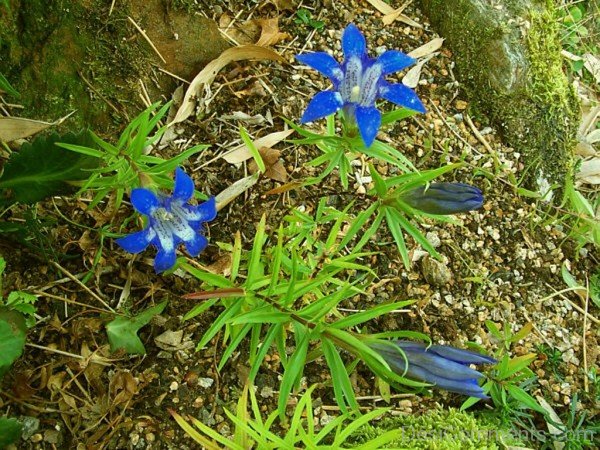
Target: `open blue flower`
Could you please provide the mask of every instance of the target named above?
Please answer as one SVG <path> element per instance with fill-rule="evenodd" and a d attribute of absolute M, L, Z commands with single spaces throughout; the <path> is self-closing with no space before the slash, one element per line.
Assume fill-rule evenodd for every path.
<path fill-rule="evenodd" d="M 481 354 L 444 345 L 433 345 L 428 347 L 424 343 L 396 340 L 389 343 L 381 342 L 373 342 L 368 345 L 379 353 L 395 373 L 415 380 L 427 382 L 447 391 L 484 399 L 488 398 L 478 383 L 478 379 L 484 376 L 479 372 L 469 367 L 469 365 L 493 364 L 497 362 L 494 358 Z M 398 349 L 403 350 L 406 360 L 402 355 Z"/>
<path fill-rule="evenodd" d="M 190 256 L 197 256 L 208 244 L 207 240 L 202 234 L 202 223 L 213 220 L 217 215 L 215 199 L 211 197 L 208 201 L 196 206 L 188 204 L 194 192 L 194 185 L 192 179 L 180 168 L 176 168 L 174 191 L 170 197 L 162 193 L 155 194 L 152 190 L 141 188 L 133 189 L 131 193 L 131 202 L 135 209 L 142 214 L 148 216 L 148 226 L 143 230 L 118 239 L 115 242 L 126 251 L 133 253 L 143 252 L 151 244 L 158 250 L 154 263 L 157 274 L 173 267 L 176 261 L 176 250 L 179 244 L 183 242 Z"/>
<path fill-rule="evenodd" d="M 462 183 L 441 182 L 420 186 L 401 194 L 400 199 L 412 207 L 421 211 L 432 214 L 454 214 L 461 213 L 480 208 L 484 202 L 484 198 L 481 190 L 474 186 Z"/>
<path fill-rule="evenodd" d="M 310 102 L 301 119 L 301 123 L 306 123 L 325 117 L 342 109 L 346 120 L 357 125 L 361 136 L 367 148 L 373 143 L 381 123 L 381 115 L 375 106 L 376 98 L 382 98 L 399 105 L 423 113 L 427 111 L 413 90 L 402 84 L 394 84 L 386 81 L 385 76 L 403 69 L 415 63 L 414 59 L 399 51 L 393 50 L 386 51 L 375 59 L 368 57 L 365 38 L 354 24 L 349 24 L 342 34 L 342 45 L 344 59 L 341 65 L 330 55 L 324 52 L 316 52 L 297 55 L 296 59 L 328 77 L 333 82 L 333 90 L 323 91 L 316 94 Z"/>

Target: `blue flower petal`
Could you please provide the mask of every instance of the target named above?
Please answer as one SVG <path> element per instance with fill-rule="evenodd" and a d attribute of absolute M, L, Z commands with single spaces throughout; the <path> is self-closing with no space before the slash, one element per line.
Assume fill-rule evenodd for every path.
<path fill-rule="evenodd" d="M 302 63 L 309 66 L 326 76 L 335 83 L 339 83 L 343 75 L 339 64 L 330 54 L 323 52 L 314 52 L 312 53 L 308 53 L 296 55 L 296 59 Z"/>
<path fill-rule="evenodd" d="M 208 243 L 207 239 L 202 235 L 197 232 L 192 240 L 184 241 L 186 249 L 190 255 L 194 257 L 196 256 L 207 247 Z"/>
<path fill-rule="evenodd" d="M 433 352 L 443 357 L 462 364 L 492 364 L 497 363 L 497 360 L 489 356 L 471 351 L 456 348 L 448 346 L 436 345 L 432 345 L 429 349 L 429 351 Z"/>
<path fill-rule="evenodd" d="M 128 252 L 136 254 L 141 252 L 147 248 L 150 243 L 152 239 L 153 232 L 147 228 L 147 229 L 133 233 L 131 234 L 115 240 L 115 243 Z"/>
<path fill-rule="evenodd" d="M 412 89 L 400 83 L 396 84 L 391 84 L 386 82 L 380 84 L 379 91 L 379 96 L 395 104 L 417 111 L 421 113 L 425 113 L 426 109 L 421 101 Z"/>
<path fill-rule="evenodd" d="M 390 50 L 384 52 L 377 58 L 376 63 L 381 65 L 383 70 L 384 75 L 390 74 L 404 69 L 409 66 L 413 65 L 416 62 L 415 59 L 407 55 L 402 52 L 395 50 Z"/>
<path fill-rule="evenodd" d="M 194 192 L 194 184 L 192 178 L 185 173 L 181 168 L 177 167 L 175 173 L 175 177 L 174 190 L 172 196 L 172 198 L 180 200 L 184 202 L 188 201 L 192 196 Z"/>
<path fill-rule="evenodd" d="M 206 222 L 211 221 L 215 219 L 217 214 L 216 201 L 215 197 L 210 197 L 209 199 L 199 205 L 195 209 L 199 213 L 201 222 Z"/>
<path fill-rule="evenodd" d="M 313 121 L 325 117 L 338 111 L 343 106 L 343 101 L 339 92 L 331 91 L 323 91 L 318 93 L 317 93 L 309 103 L 300 121 L 302 123 L 312 122 Z"/>
<path fill-rule="evenodd" d="M 349 24 L 344 31 L 342 35 L 342 47 L 345 59 L 347 59 L 352 56 L 359 56 L 362 60 L 367 56 L 366 45 L 366 41 L 363 35 L 357 27 L 353 24 Z"/>
<path fill-rule="evenodd" d="M 155 194 L 148 189 L 142 188 L 137 188 L 132 190 L 130 197 L 130 201 L 136 210 L 141 213 L 149 216 L 160 204 L 159 200 Z"/>
<path fill-rule="evenodd" d="M 158 251 L 154 261 L 154 266 L 156 273 L 160 273 L 171 268 L 175 265 L 176 261 L 176 254 L 174 249 L 171 251 L 166 251 L 160 247 Z"/>
<path fill-rule="evenodd" d="M 366 147 L 370 147 L 373 142 L 374 141 L 381 123 L 381 113 L 374 107 L 369 107 L 357 106 L 355 112 L 356 123 L 357 123 L 360 133 Z"/>

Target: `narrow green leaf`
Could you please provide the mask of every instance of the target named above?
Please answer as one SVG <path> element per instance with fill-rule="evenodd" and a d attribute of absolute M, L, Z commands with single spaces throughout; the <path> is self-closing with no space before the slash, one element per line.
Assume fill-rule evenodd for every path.
<path fill-rule="evenodd" d="M 296 349 L 289 359 L 280 385 L 278 403 L 278 408 L 280 419 L 284 420 L 287 407 L 287 401 L 292 392 L 294 386 L 301 376 L 305 364 L 309 341 L 309 336 L 307 332 L 297 345 Z"/>
<path fill-rule="evenodd" d="M 388 304 L 380 305 L 371 309 L 357 313 L 352 314 L 330 325 L 331 326 L 338 329 L 349 328 L 373 319 L 382 315 L 389 313 L 394 310 L 402 308 L 415 302 L 414 300 L 408 300 L 406 301 L 396 302 Z"/>
<path fill-rule="evenodd" d="M 184 262 L 179 264 L 179 268 L 180 268 L 186 271 L 196 278 L 206 283 L 211 286 L 218 288 L 229 288 L 234 286 L 232 282 L 228 279 L 222 276 L 214 274 L 195 268 L 188 263 Z"/>
<path fill-rule="evenodd" d="M 331 373 L 335 399 L 343 414 L 348 412 L 347 405 L 353 410 L 358 411 L 358 404 L 355 397 L 353 387 L 343 362 L 335 346 L 325 336 L 321 340 L 322 350 Z"/>
<path fill-rule="evenodd" d="M 406 268 L 410 267 L 410 260 L 408 252 L 400 224 L 397 220 L 397 214 L 394 214 L 395 209 L 388 207 L 383 207 L 388 227 L 393 236 L 398 248 L 403 262 Z"/>
<path fill-rule="evenodd" d="M 528 408 L 536 411 L 540 413 L 545 416 L 549 413 L 542 407 L 539 404 L 534 398 L 521 388 L 512 384 L 508 384 L 505 386 L 510 396 Z"/>
<path fill-rule="evenodd" d="M 254 239 L 253 245 L 248 264 L 248 271 L 246 283 L 246 286 L 250 286 L 256 279 L 263 276 L 263 270 L 261 264 L 262 249 L 266 239 L 265 233 L 266 229 L 266 215 L 263 214 L 258 225 Z"/>
<path fill-rule="evenodd" d="M 266 171 L 266 166 L 259 151 L 254 144 L 247 131 L 244 127 L 240 127 L 239 131 L 242 140 L 246 146 L 249 150 L 253 158 L 257 165 L 260 172 L 263 173 Z"/>
<path fill-rule="evenodd" d="M 370 172 L 374 182 L 376 192 L 379 198 L 384 199 L 387 193 L 387 187 L 385 181 L 378 172 L 372 164 L 369 164 Z"/>
<path fill-rule="evenodd" d="M 383 125 L 395 122 L 415 115 L 417 112 L 413 110 L 406 108 L 399 108 L 382 115 L 381 124 Z"/>
<path fill-rule="evenodd" d="M 0 91 L 3 91 L 10 95 L 15 96 L 13 97 L 19 98 L 20 96 L 19 92 L 15 90 L 2 73 L 0 73 Z"/>

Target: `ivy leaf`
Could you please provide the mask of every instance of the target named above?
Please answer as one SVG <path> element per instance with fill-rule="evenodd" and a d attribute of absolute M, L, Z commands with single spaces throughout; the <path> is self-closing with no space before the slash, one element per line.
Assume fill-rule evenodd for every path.
<path fill-rule="evenodd" d="M 146 353 L 145 347 L 140 339 L 137 335 L 138 330 L 149 323 L 152 318 L 163 311 L 167 303 L 167 300 L 157 305 L 146 310 L 138 315 L 130 318 L 124 317 L 117 317 L 106 325 L 107 334 L 112 351 L 122 348 L 129 354 L 138 354 L 142 355 Z"/>
<path fill-rule="evenodd" d="M 17 202 L 28 204 L 34 203 L 50 196 L 68 194 L 75 190 L 74 182 L 86 179 L 90 176 L 89 170 L 98 166 L 99 160 L 92 157 L 63 149 L 56 145 L 57 141 L 90 147 L 94 145 L 87 130 L 78 134 L 68 133 L 61 136 L 55 133 L 49 136 L 39 136 L 30 143 L 23 144 L 20 151 L 13 153 L 5 165 L 4 172 L 0 177 L 0 205 L 7 206 Z"/>
<path fill-rule="evenodd" d="M 0 417 L 0 448 L 4 448 L 4 447 L 17 441 L 21 436 L 22 429 L 22 425 L 14 418 Z"/>
<path fill-rule="evenodd" d="M 18 312 L 4 307 L 0 307 L 0 377 L 4 374 L 15 360 L 21 356 L 25 344 L 27 327 L 23 316 Z"/>

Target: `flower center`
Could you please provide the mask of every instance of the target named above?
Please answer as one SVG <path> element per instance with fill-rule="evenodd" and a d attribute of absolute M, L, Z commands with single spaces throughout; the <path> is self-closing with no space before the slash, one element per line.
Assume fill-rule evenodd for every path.
<path fill-rule="evenodd" d="M 352 87 L 350 95 L 350 102 L 354 103 L 358 103 L 360 99 L 361 90 L 359 85 L 356 85 Z"/>
<path fill-rule="evenodd" d="M 163 221 L 171 221 L 174 219 L 174 215 L 170 212 L 168 211 L 164 208 L 158 208 L 154 211 L 153 216 L 156 220 Z"/>

